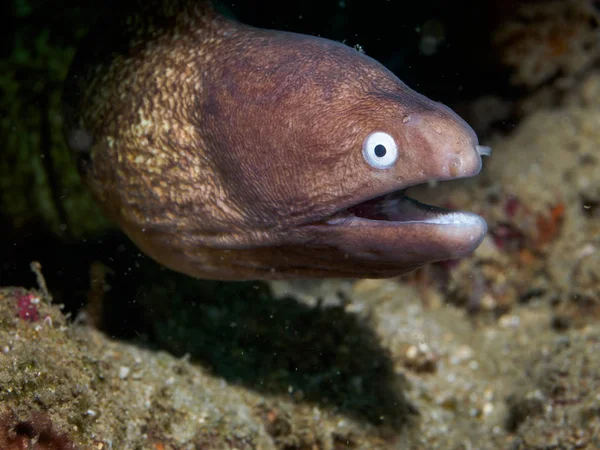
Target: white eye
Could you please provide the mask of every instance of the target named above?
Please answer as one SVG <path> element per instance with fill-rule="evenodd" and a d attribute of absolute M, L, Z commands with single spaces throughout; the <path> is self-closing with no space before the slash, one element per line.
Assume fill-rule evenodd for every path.
<path fill-rule="evenodd" d="M 385 169 L 391 167 L 396 161 L 398 157 L 398 148 L 392 136 L 384 132 L 377 131 L 368 135 L 363 144 L 362 152 L 364 157 L 368 164 L 377 169 Z"/>

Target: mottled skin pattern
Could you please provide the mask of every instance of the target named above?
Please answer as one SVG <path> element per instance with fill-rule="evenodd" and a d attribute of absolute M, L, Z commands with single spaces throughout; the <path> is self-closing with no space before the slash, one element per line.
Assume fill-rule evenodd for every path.
<path fill-rule="evenodd" d="M 475 148 L 478 140 L 469 126 L 446 107 L 412 91 L 379 63 L 344 44 L 310 36 L 253 28 L 221 17 L 204 4 L 193 6 L 182 0 L 180 5 L 150 8 L 129 25 L 93 31 L 75 60 L 65 88 L 66 138 L 77 156 L 85 179 L 107 212 L 145 253 L 168 267 L 193 276 L 220 279 L 248 279 L 308 276 L 383 277 L 398 275 L 425 263 L 464 255 L 476 248 L 486 231 L 483 220 L 464 225 L 358 219 L 345 210 L 360 203 L 422 182 L 472 176 L 480 171 L 481 159 Z M 392 134 L 400 150 L 395 166 L 381 171 L 367 164 L 361 150 L 366 136 L 375 130 Z"/>

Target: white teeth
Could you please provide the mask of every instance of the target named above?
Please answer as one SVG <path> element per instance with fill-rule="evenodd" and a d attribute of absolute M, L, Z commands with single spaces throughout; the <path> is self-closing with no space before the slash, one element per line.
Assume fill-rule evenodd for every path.
<path fill-rule="evenodd" d="M 482 221 L 481 217 L 475 214 L 462 212 L 453 212 L 449 213 L 441 214 L 435 217 L 428 218 L 422 221 L 424 223 L 434 224 L 471 225 L 476 225 Z"/>

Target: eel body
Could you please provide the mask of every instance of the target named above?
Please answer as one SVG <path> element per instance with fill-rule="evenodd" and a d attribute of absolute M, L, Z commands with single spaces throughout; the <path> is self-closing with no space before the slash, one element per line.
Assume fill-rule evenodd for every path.
<path fill-rule="evenodd" d="M 163 1 L 157 6 L 146 6 L 125 22 L 99 25 L 83 43 L 73 63 L 64 89 L 66 138 L 96 199 L 142 251 L 168 268 L 204 279 L 261 279 L 295 277 L 392 277 L 427 263 L 468 255 L 478 246 L 486 232 L 486 222 L 476 214 L 444 210 L 406 198 L 405 188 L 426 182 L 474 176 L 481 170 L 481 155 L 487 153 L 470 127 L 447 107 L 411 90 L 380 63 L 346 45 L 318 37 L 251 27 L 223 17 L 204 3 Z"/>

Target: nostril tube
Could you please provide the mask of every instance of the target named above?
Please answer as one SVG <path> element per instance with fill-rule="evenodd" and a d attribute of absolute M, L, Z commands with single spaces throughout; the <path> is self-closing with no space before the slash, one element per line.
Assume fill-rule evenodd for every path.
<path fill-rule="evenodd" d="M 487 146 L 480 145 L 476 145 L 475 147 L 477 152 L 480 156 L 491 156 L 492 152 L 492 151 L 491 147 Z"/>

